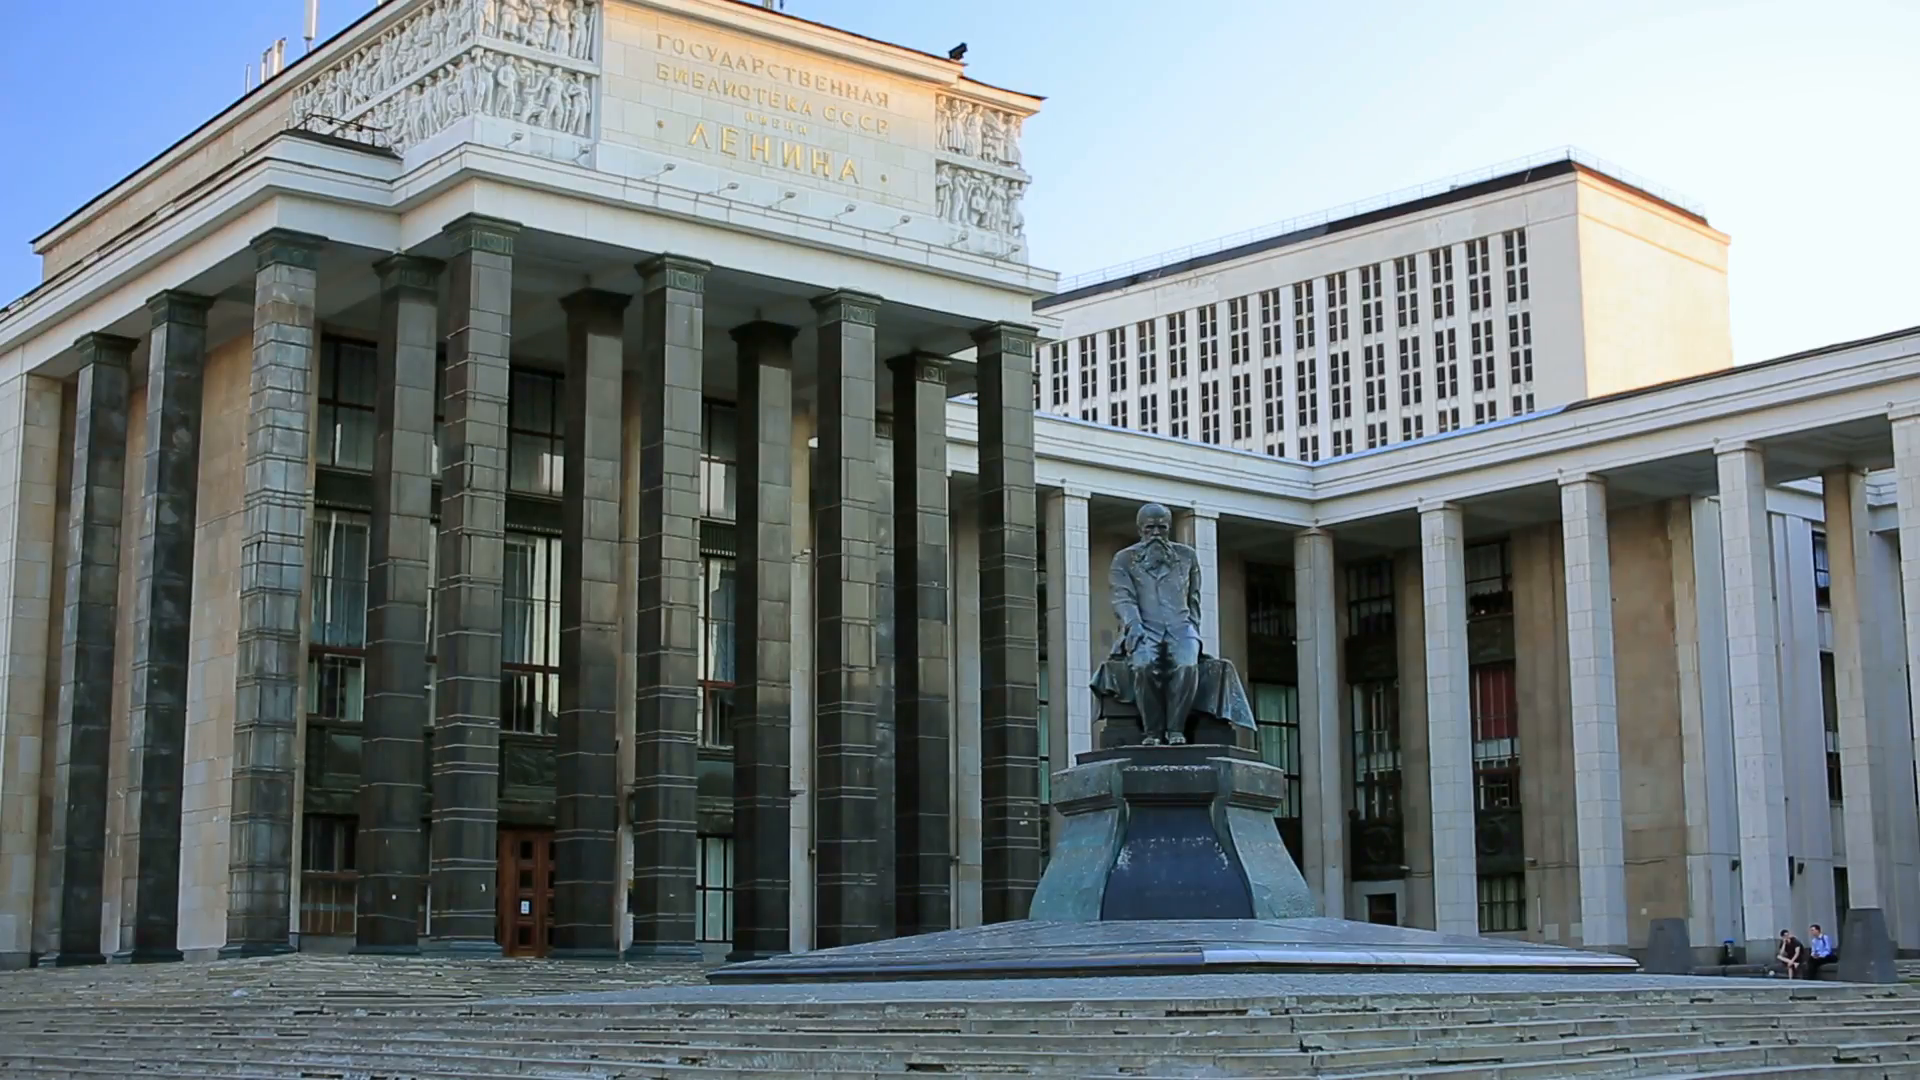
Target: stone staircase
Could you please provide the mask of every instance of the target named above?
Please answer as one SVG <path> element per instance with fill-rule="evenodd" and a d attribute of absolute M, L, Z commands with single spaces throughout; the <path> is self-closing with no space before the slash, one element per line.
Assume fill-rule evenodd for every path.
<path fill-rule="evenodd" d="M 1391 994 L 1343 990 L 1340 975 L 1311 992 L 1247 993 L 1251 980 L 1107 980 L 1097 997 L 1074 981 L 918 985 L 890 995 L 796 987 L 706 989 L 697 967 L 304 956 L 201 964 L 0 975 L 0 1076 L 360 1080 L 612 1080 L 618 1078 L 938 1076 L 949 1077 L 1211 1077 L 1486 1078 L 1540 1080 L 1559 1077 L 1920 1077 L 1920 995 L 1909 988 L 1730 980 L 1687 985 L 1651 979 L 1644 991 L 1417 990 Z"/>

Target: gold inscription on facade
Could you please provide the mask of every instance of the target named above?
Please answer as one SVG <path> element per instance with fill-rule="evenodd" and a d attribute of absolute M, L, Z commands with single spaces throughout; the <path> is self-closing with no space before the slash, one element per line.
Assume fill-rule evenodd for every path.
<path fill-rule="evenodd" d="M 826 104 L 818 107 L 809 99 L 775 88 L 756 86 L 743 81 L 712 76 L 702 72 L 664 62 L 656 62 L 656 75 L 659 81 L 715 97 L 724 98 L 770 110 L 778 110 L 809 118 L 818 117 L 830 123 L 878 137 L 887 137 L 890 122 L 884 118 L 845 107 L 839 104 Z"/>
<path fill-rule="evenodd" d="M 827 179 L 860 184 L 859 168 L 855 159 L 820 147 L 745 131 L 728 125 L 715 125 L 711 130 L 705 121 L 696 122 L 688 139 L 687 145 L 772 166 L 777 148 L 780 167 Z"/>
<path fill-rule="evenodd" d="M 883 109 L 889 109 L 889 94 L 883 90 L 875 90 L 858 82 L 765 59 L 744 50 L 725 48 L 664 33 L 656 33 L 656 49 L 738 73 L 789 85 L 802 89 Z"/>

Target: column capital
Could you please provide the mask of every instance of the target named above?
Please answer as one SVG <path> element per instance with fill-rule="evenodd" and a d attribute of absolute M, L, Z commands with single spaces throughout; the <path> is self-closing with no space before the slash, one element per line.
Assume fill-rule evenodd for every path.
<path fill-rule="evenodd" d="M 516 222 L 477 214 L 467 214 L 445 225 L 443 232 L 452 245 L 451 254 L 456 255 L 472 252 L 478 252 L 512 257 L 515 239 L 522 227 Z"/>
<path fill-rule="evenodd" d="M 212 297 L 178 290 L 164 290 L 149 298 L 147 306 L 153 322 L 202 327 L 206 325 L 207 313 L 214 301 Z"/>
<path fill-rule="evenodd" d="M 1600 474 L 1582 471 L 1562 471 L 1559 476 L 1558 481 L 1562 488 L 1585 484 L 1592 484 L 1605 488 L 1607 484 L 1606 478 Z"/>
<path fill-rule="evenodd" d="M 799 333 L 799 328 L 766 320 L 753 320 L 736 326 L 729 330 L 729 336 L 740 350 L 753 353 L 755 361 L 765 364 L 771 363 L 786 366 L 791 363 L 791 348 Z"/>
<path fill-rule="evenodd" d="M 948 380 L 948 358 L 939 354 L 917 350 L 895 356 L 885 361 L 888 368 L 897 373 L 903 370 L 910 371 L 915 381 L 945 385 Z"/>
<path fill-rule="evenodd" d="M 445 265 L 440 260 L 408 254 L 395 254 L 376 261 L 373 265 L 382 291 L 436 291 L 439 276 Z"/>
<path fill-rule="evenodd" d="M 1418 502 L 1417 507 L 1418 512 L 1423 518 L 1433 514 L 1450 512 L 1454 514 L 1459 514 L 1463 512 L 1461 504 L 1452 501 L 1435 499 L 1437 500 L 1422 500 Z"/>
<path fill-rule="evenodd" d="M 1757 453 L 1763 453 L 1762 447 L 1756 442 L 1745 439 L 1717 439 L 1714 443 L 1713 450 L 1717 457 L 1722 457 L 1737 453 L 1750 451 Z"/>
<path fill-rule="evenodd" d="M 1898 422 L 1920 418 L 1920 401 L 1907 401 L 1905 402 L 1889 403 L 1887 414 L 1890 422 Z"/>
<path fill-rule="evenodd" d="M 648 292 L 669 289 L 703 294 L 706 275 L 712 270 L 712 264 L 703 260 L 666 253 L 640 261 L 637 265 L 643 284 L 643 290 Z"/>
<path fill-rule="evenodd" d="M 256 257 L 258 270 L 275 265 L 287 265 L 308 270 L 317 270 L 319 250 L 327 243 L 325 238 L 317 235 L 281 228 L 271 228 L 255 236 L 250 243 Z"/>
<path fill-rule="evenodd" d="M 1218 521 L 1220 514 L 1218 510 L 1210 507 L 1196 505 L 1192 506 L 1181 506 L 1173 508 L 1175 513 L 1187 515 L 1194 518 Z"/>
<path fill-rule="evenodd" d="M 812 298 L 812 306 L 823 323 L 840 321 L 869 326 L 877 326 L 879 308 L 883 302 L 882 298 L 871 294 L 843 289 Z"/>
<path fill-rule="evenodd" d="M 139 343 L 138 339 L 102 332 L 91 332 L 78 337 L 72 347 L 80 355 L 82 366 L 99 364 L 120 367 L 126 367 Z"/>
<path fill-rule="evenodd" d="M 1332 528 L 1316 525 L 1303 527 L 1295 533 L 1295 540 L 1310 539 L 1324 539 L 1331 542 L 1334 536 Z"/>
<path fill-rule="evenodd" d="M 1090 501 L 1091 495 L 1090 489 L 1072 485 L 1062 485 L 1055 487 L 1049 487 L 1042 489 L 1044 495 L 1048 498 L 1068 498 L 1083 501 Z"/>
<path fill-rule="evenodd" d="M 995 322 L 979 326 L 971 331 L 971 336 L 977 347 L 984 349 L 997 339 L 1001 351 L 1011 354 L 1030 357 L 1035 354 L 1038 343 L 1038 329 L 1032 326 L 1007 322 Z"/>
<path fill-rule="evenodd" d="M 619 317 L 630 304 L 632 297 L 627 294 L 589 287 L 567 294 L 559 299 L 560 305 L 569 317 L 590 316 Z"/>

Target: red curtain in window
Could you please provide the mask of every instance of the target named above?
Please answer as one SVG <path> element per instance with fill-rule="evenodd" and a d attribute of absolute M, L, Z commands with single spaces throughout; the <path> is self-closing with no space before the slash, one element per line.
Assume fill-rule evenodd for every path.
<path fill-rule="evenodd" d="M 1517 737 L 1517 689 L 1514 664 L 1506 663 L 1475 666 L 1470 669 L 1470 678 L 1473 737 L 1476 742 Z"/>

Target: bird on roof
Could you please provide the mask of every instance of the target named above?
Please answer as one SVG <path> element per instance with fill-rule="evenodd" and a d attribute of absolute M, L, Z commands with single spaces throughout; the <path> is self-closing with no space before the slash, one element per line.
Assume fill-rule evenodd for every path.
<path fill-rule="evenodd" d="M 967 43 L 963 42 L 949 50 L 948 56 L 951 60 L 958 61 L 963 60 L 968 48 Z"/>

